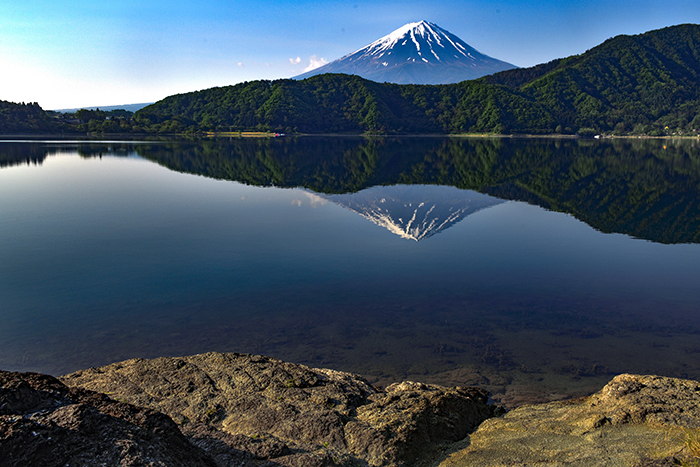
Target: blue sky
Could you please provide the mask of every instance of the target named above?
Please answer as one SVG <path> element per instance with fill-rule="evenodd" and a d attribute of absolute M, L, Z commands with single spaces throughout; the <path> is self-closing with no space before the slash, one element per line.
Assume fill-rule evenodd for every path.
<path fill-rule="evenodd" d="M 303 72 L 310 64 L 333 60 L 358 49 L 411 21 L 427 20 L 438 24 L 485 54 L 524 67 L 583 52 L 618 34 L 636 34 L 676 24 L 700 22 L 699 0 L 635 1 L 626 0 L 540 1 L 451 1 L 435 2 L 404 0 L 295 1 L 147 0 L 5 0 L 0 3 L 0 99 L 18 102 L 37 102 L 45 109 L 152 102 L 173 94 L 259 79 L 287 78 Z"/>

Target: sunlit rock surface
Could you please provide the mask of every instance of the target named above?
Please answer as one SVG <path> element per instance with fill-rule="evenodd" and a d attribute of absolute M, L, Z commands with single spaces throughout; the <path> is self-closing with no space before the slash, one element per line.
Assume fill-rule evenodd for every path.
<path fill-rule="evenodd" d="M 234 459 L 253 462 L 271 460 L 278 464 L 294 466 L 353 465 L 393 466 L 416 465 L 431 459 L 446 445 L 462 439 L 493 413 L 494 408 L 486 404 L 487 392 L 476 388 L 451 388 L 407 382 L 390 386 L 384 390 L 374 388 L 361 376 L 325 369 L 313 369 L 267 357 L 244 354 L 210 353 L 181 358 L 137 359 L 77 372 L 61 378 L 66 384 L 108 393 L 137 405 L 156 408 L 174 419 L 195 444 L 207 450 L 222 466 Z"/>
<path fill-rule="evenodd" d="M 552 466 L 653 466 L 672 465 L 700 453 L 689 449 L 694 439 L 696 443 L 700 432 L 700 382 L 663 377 L 622 374 L 616 377 L 600 391 L 588 397 L 575 400 L 522 407 L 510 412 L 503 417 L 487 420 L 471 435 L 459 445 L 452 446 L 455 452 L 439 465 L 446 467 L 525 465 Z"/>

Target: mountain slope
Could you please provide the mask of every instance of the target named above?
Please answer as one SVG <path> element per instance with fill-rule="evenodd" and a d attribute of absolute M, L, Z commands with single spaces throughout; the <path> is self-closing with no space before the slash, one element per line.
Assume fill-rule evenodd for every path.
<path fill-rule="evenodd" d="M 601 131 L 616 131 L 621 134 L 634 133 L 651 133 L 662 134 L 667 126 L 670 131 L 700 129 L 700 115 L 698 111 L 700 100 L 700 25 L 684 24 L 633 36 L 622 35 L 611 39 L 579 56 L 575 56 L 526 69 L 512 70 L 483 78 L 483 83 L 504 85 L 523 93 L 549 110 L 561 124 L 572 128 L 591 127 Z"/>
<path fill-rule="evenodd" d="M 290 80 L 260 81 L 172 96 L 145 108 L 134 115 L 134 121 L 148 131 L 222 130 L 235 131 L 247 129 L 310 133 L 393 133 L 538 132 L 540 128 L 554 129 L 554 119 L 538 104 L 504 86 L 495 86 L 473 81 L 443 86 L 429 86 L 381 84 L 355 76 L 335 74 L 324 74 L 301 81 Z"/>
<path fill-rule="evenodd" d="M 303 79 L 325 73 L 340 73 L 356 75 L 377 82 L 387 82 L 401 84 L 448 84 L 477 78 L 504 70 L 515 68 L 514 65 L 495 59 L 479 52 L 451 33 L 430 22 L 422 21 L 407 24 L 388 35 L 352 53 L 319 68 L 297 76 L 293 79 Z"/>

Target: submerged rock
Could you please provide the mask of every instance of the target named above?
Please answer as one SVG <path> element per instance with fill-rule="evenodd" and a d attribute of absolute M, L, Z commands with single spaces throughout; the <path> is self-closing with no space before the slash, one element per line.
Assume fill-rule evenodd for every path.
<path fill-rule="evenodd" d="M 681 459 L 700 455 L 700 382 L 655 376 L 643 376 L 624 374 L 616 377 L 600 391 L 588 397 L 575 400 L 522 407 L 511 411 L 503 417 L 487 420 L 456 449 L 440 466 L 492 466 L 515 465 L 560 466 L 649 466 L 678 465 Z"/>
<path fill-rule="evenodd" d="M 374 388 L 362 376 L 325 369 L 314 369 L 268 357 L 230 353 L 209 353 L 179 358 L 137 359 L 77 372 L 60 378 L 68 385 L 103 392 L 137 405 L 154 408 L 172 417 L 193 443 L 210 453 L 220 465 L 230 465 L 232 458 L 254 464 L 267 460 L 279 465 L 299 466 L 350 465 L 390 466 L 415 465 L 431 460 L 441 448 L 465 437 L 484 420 L 493 415 L 494 407 L 487 405 L 487 392 L 476 388 L 451 388 L 407 382 L 390 386 L 384 391 Z"/>
<path fill-rule="evenodd" d="M 105 395 L 78 388 L 69 388 L 52 376 L 30 373 L 17 373 L 0 371 L 0 466 L 36 466 L 53 467 L 93 465 L 149 466 L 215 466 L 215 461 L 201 449 L 189 443 L 169 417 L 155 411 L 112 400 Z"/>

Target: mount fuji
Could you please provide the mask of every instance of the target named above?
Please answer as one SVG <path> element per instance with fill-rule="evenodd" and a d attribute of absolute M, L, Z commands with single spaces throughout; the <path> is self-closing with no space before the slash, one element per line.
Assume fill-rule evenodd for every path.
<path fill-rule="evenodd" d="M 298 80 L 325 73 L 340 73 L 357 75 L 373 81 L 401 84 L 448 84 L 477 78 L 517 67 L 511 64 L 482 54 L 456 36 L 434 24 L 426 21 L 407 24 L 388 35 L 350 54 L 323 66 L 294 77 Z"/>

